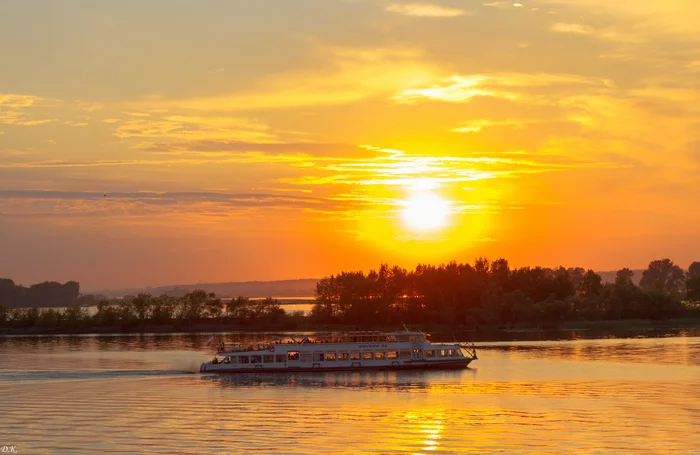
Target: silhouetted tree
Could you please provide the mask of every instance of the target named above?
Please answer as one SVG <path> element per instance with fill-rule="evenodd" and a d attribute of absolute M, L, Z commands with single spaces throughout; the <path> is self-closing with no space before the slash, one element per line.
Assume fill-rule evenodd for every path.
<path fill-rule="evenodd" d="M 686 285 L 687 289 L 686 294 L 688 300 L 696 302 L 700 302 L 700 275 L 695 275 L 697 276 L 692 276 L 687 280 Z"/>
<path fill-rule="evenodd" d="M 228 316 L 236 319 L 245 319 L 250 317 L 251 307 L 250 298 L 240 296 L 234 299 L 233 299 L 227 303 L 226 307 L 226 311 Z"/>
<path fill-rule="evenodd" d="M 180 308 L 179 317 L 184 320 L 187 320 L 191 327 L 192 322 L 201 318 L 204 309 L 204 305 L 209 295 L 203 290 L 195 290 L 188 293 L 180 299 Z"/>
<path fill-rule="evenodd" d="M 98 325 L 103 326 L 110 327 L 116 324 L 120 317 L 120 312 L 118 308 L 114 306 L 107 300 L 103 300 L 97 303 L 97 311 L 93 317 L 93 321 L 95 321 Z"/>
<path fill-rule="evenodd" d="M 505 291 L 510 291 L 510 270 L 508 262 L 506 259 L 501 258 L 491 262 L 490 277 L 491 281 L 494 285 L 499 287 Z"/>
<path fill-rule="evenodd" d="M 256 318 L 274 318 L 279 316 L 285 312 L 281 309 L 278 300 L 270 297 L 252 302 L 252 308 L 251 317 Z"/>
<path fill-rule="evenodd" d="M 18 306 L 19 300 L 19 289 L 15 284 L 13 280 L 9 279 L 2 278 L 0 281 L 0 305 L 4 306 L 8 308 L 14 307 Z"/>
<path fill-rule="evenodd" d="M 74 304 L 66 308 L 63 312 L 63 318 L 66 322 L 68 329 L 75 330 L 81 328 L 84 322 L 87 317 L 86 311 L 78 305 Z"/>
<path fill-rule="evenodd" d="M 689 266 L 688 273 L 689 277 L 695 277 L 700 276 L 700 262 L 696 261 L 695 261 Z"/>
<path fill-rule="evenodd" d="M 61 312 L 54 309 L 46 309 L 39 314 L 38 325 L 43 328 L 48 329 L 54 329 L 60 326 L 64 319 L 65 314 Z"/>
<path fill-rule="evenodd" d="M 177 299 L 166 294 L 161 294 L 160 296 L 151 299 L 152 303 L 152 307 L 151 318 L 154 323 L 165 323 L 172 320 L 178 304 Z"/>
<path fill-rule="evenodd" d="M 142 322 L 146 321 L 149 317 L 152 311 L 153 303 L 153 297 L 149 294 L 138 294 L 131 302 L 132 307 L 135 315 L 138 320 Z"/>
<path fill-rule="evenodd" d="M 120 323 L 124 326 L 131 326 L 138 319 L 134 311 L 134 307 L 131 303 L 132 299 L 127 299 L 125 296 L 119 303 L 117 312 L 119 319 Z"/>
<path fill-rule="evenodd" d="M 209 293 L 207 299 L 204 304 L 204 312 L 207 317 L 211 319 L 216 319 L 221 317 L 223 310 L 223 305 L 220 298 L 216 298 L 216 295 L 213 293 Z"/>
<path fill-rule="evenodd" d="M 685 275 L 682 269 L 676 265 L 669 259 L 651 261 L 647 269 L 643 273 L 640 283 L 640 287 L 647 291 L 652 291 L 674 293 L 678 293 L 682 291 L 684 287 L 684 279 Z"/>
<path fill-rule="evenodd" d="M 586 297 L 591 297 L 596 296 L 601 293 L 602 287 L 602 277 L 594 272 L 593 270 L 588 270 L 583 277 L 579 289 L 581 294 Z"/>
<path fill-rule="evenodd" d="M 615 284 L 616 286 L 621 287 L 632 286 L 634 285 L 633 280 L 634 272 L 627 268 L 623 268 L 616 273 Z"/>
<path fill-rule="evenodd" d="M 8 307 L 2 304 L 0 304 L 0 326 L 5 325 L 8 319 L 10 311 Z"/>

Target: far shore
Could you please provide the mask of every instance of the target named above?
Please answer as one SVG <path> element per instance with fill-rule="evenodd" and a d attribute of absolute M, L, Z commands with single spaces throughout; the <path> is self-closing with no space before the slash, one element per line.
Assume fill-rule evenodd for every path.
<path fill-rule="evenodd" d="M 0 328 L 0 336 L 25 335 L 77 335 L 94 334 L 98 335 L 119 334 L 130 334 L 207 333 L 251 333 L 272 332 L 276 333 L 295 332 L 334 332 L 357 331 L 390 331 L 403 330 L 403 327 L 389 326 L 358 327 L 338 324 L 304 324 L 296 325 L 268 323 L 256 323 L 248 320 L 243 324 L 227 321 L 196 323 L 191 325 L 183 324 L 145 324 L 140 326 L 126 327 L 117 326 L 107 327 L 85 327 L 77 329 L 31 327 L 27 328 L 14 328 L 6 327 Z M 436 333 L 469 333 L 473 335 L 481 334 L 486 335 L 502 333 L 534 333 L 542 331 L 629 332 L 652 330 L 667 330 L 700 329 L 700 319 L 692 318 L 674 318 L 662 320 L 627 319 L 623 320 L 579 321 L 568 321 L 555 324 L 544 324 L 505 326 L 463 326 L 436 324 L 410 328 Z"/>

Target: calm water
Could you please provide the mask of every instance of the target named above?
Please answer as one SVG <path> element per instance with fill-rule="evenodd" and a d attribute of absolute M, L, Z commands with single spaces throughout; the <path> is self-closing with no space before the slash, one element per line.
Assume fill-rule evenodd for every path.
<path fill-rule="evenodd" d="M 0 337 L 0 445 L 14 445 L 22 454 L 119 454 L 220 453 L 331 454 L 576 453 L 700 454 L 700 337 L 557 341 L 485 342 L 478 344 L 480 358 L 471 369 L 449 372 L 396 372 L 276 374 L 215 376 L 194 373 L 211 354 L 203 347 L 210 334 L 193 335 L 42 337 Z M 240 341 L 243 336 L 225 335 L 225 341 Z"/>

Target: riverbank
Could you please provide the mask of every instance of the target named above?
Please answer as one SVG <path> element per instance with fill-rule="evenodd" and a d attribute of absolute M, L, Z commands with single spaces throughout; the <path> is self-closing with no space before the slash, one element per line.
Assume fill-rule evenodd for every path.
<path fill-rule="evenodd" d="M 35 335 L 133 334 L 154 333 L 158 334 L 177 333 L 279 332 L 334 332 L 357 331 L 399 331 L 403 327 L 381 325 L 365 327 L 339 324 L 322 324 L 309 322 L 287 321 L 280 322 L 260 321 L 227 321 L 223 320 L 194 323 L 154 324 L 146 324 L 131 326 L 87 326 L 70 329 L 63 327 L 28 327 L 22 328 L 0 327 L 0 336 Z M 471 326 L 438 324 L 412 325 L 411 328 L 433 333 L 471 334 L 470 338 L 491 338 L 488 334 L 513 334 L 558 331 L 593 332 L 598 333 L 611 332 L 636 332 L 666 330 L 700 329 L 700 318 L 674 318 L 665 320 L 646 320 L 640 319 L 589 321 L 568 321 L 559 323 L 519 324 L 512 326 L 499 326 L 477 325 Z"/>

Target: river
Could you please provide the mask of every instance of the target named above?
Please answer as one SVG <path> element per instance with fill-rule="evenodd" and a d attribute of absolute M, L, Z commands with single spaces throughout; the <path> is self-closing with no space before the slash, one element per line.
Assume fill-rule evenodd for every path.
<path fill-rule="evenodd" d="M 109 336 L 32 336 L 0 337 L 0 446 L 14 447 L 20 454 L 253 454 L 455 454 L 459 453 L 556 454 L 700 454 L 700 337 L 688 336 L 540 341 L 485 341 L 477 344 L 479 359 L 468 369 L 458 371 L 311 373 L 244 375 L 199 375 L 199 364 L 212 356 L 205 345 L 210 334 Z M 224 341 L 261 340 L 265 335 L 220 335 Z"/>

